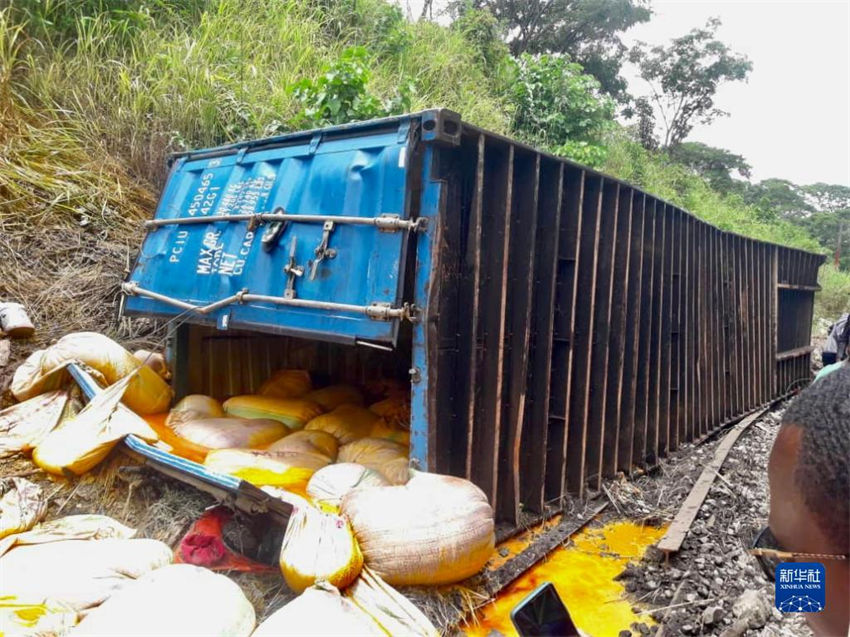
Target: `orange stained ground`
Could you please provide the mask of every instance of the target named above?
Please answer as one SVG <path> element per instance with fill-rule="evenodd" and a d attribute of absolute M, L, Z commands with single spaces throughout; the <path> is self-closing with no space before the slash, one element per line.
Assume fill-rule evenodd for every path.
<path fill-rule="evenodd" d="M 646 548 L 658 541 L 666 528 L 640 525 L 627 521 L 617 521 L 601 527 L 585 529 L 573 537 L 571 546 L 559 548 L 503 591 L 495 601 L 479 610 L 477 614 L 478 625 L 465 626 L 466 635 L 473 637 L 485 637 L 494 631 L 510 636 L 517 635 L 510 619 L 511 610 L 529 593 L 544 582 L 553 582 L 577 627 L 592 637 L 616 637 L 633 622 L 653 623 L 648 614 L 638 615 L 630 610 L 635 602 L 626 597 L 623 585 L 614 579 L 623 569 L 628 561 L 641 557 Z"/>

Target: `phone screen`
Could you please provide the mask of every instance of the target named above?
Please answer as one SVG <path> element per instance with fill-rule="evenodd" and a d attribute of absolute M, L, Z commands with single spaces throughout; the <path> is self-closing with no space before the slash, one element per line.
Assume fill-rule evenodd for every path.
<path fill-rule="evenodd" d="M 514 625 L 521 637 L 573 637 L 579 634 L 555 588 L 551 583 L 544 583 L 524 599 L 511 613 L 511 618 Z"/>

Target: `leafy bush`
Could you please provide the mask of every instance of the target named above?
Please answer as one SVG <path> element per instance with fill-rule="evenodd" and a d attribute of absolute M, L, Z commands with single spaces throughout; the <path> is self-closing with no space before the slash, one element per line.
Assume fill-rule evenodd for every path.
<path fill-rule="evenodd" d="M 364 47 L 352 47 L 342 52 L 338 61 L 326 66 L 316 80 L 305 78 L 293 86 L 293 94 L 305 106 L 293 122 L 297 125 L 325 126 L 375 118 L 403 112 L 410 109 L 410 97 L 413 91 L 412 84 L 408 83 L 399 87 L 399 91 L 393 98 L 382 100 L 366 91 L 370 75 L 367 65 L 367 53 Z"/>
<path fill-rule="evenodd" d="M 614 105 L 610 99 L 599 94 L 599 82 L 591 76 L 584 74 L 581 66 L 565 58 L 546 55 L 534 56 L 523 54 L 516 63 L 516 77 L 512 98 L 515 106 L 514 127 L 516 133 L 528 141 L 580 162 L 594 166 L 602 165 L 606 155 L 604 133 L 613 126 Z"/>
<path fill-rule="evenodd" d="M 841 315 L 850 311 L 850 272 L 837 270 L 833 264 L 828 263 L 821 267 L 819 275 L 819 282 L 822 289 L 815 295 L 815 302 L 814 315 L 816 319 L 825 319 L 831 322 Z"/>

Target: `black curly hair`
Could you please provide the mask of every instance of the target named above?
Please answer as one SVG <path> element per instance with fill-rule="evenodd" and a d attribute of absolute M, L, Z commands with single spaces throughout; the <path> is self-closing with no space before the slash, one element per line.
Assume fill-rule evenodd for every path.
<path fill-rule="evenodd" d="M 850 547 L 850 365 L 845 365 L 804 390 L 789 406 L 782 419 L 782 425 L 799 427 L 803 432 L 801 446 L 797 460 L 794 478 L 807 506 L 815 516 L 819 525 L 831 540 L 841 547 Z"/>

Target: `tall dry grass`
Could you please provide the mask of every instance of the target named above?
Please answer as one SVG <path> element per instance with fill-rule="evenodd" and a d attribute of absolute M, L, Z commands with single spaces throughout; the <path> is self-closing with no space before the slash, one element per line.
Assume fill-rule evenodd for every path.
<path fill-rule="evenodd" d="M 319 5 L 301 0 L 216 0 L 195 20 L 150 17 L 140 22 L 135 14 L 131 22 L 108 13 L 76 20 L 74 38 L 64 43 L 27 42 L 20 87 L 25 101 L 34 108 L 56 110 L 82 123 L 86 138 L 103 142 L 110 151 L 127 162 L 133 173 L 159 185 L 166 155 L 171 151 L 212 145 L 284 132 L 302 107 L 292 93 L 292 87 L 303 78 L 315 79 L 347 46 L 373 41 L 376 35 L 356 18 L 349 17 L 350 26 L 341 25 L 337 15 Z M 431 24 L 400 23 L 393 26 L 404 46 L 373 49 L 371 90 L 379 97 L 392 97 L 401 83 L 413 80 L 415 87 L 413 109 L 443 106 L 462 112 L 471 121 L 504 132 L 507 125 L 506 109 L 461 33 Z M 380 0 L 361 0 L 357 10 L 363 12 L 386 10 L 388 6 Z"/>

